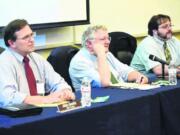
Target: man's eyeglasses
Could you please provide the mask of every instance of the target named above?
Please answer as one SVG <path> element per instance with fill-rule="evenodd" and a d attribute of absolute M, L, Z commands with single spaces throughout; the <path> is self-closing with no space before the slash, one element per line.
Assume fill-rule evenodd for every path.
<path fill-rule="evenodd" d="M 15 38 L 18 40 L 22 40 L 29 41 L 30 39 L 35 37 L 36 35 L 36 33 L 34 32 L 30 33 L 32 34 L 24 35 L 26 36 L 19 38 Z"/>
<path fill-rule="evenodd" d="M 159 28 L 164 29 L 172 28 L 174 25 L 170 24 L 170 26 L 168 23 L 167 25 L 159 26 Z"/>
<path fill-rule="evenodd" d="M 111 41 L 111 37 L 106 37 L 102 38 L 92 38 L 92 41 L 94 39 L 102 41 L 108 40 Z"/>

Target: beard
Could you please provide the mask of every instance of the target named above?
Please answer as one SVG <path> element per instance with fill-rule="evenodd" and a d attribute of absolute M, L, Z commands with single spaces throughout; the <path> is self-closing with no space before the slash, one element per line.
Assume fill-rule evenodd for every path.
<path fill-rule="evenodd" d="M 172 31 L 168 31 L 167 33 L 163 34 L 159 32 L 157 32 L 157 36 L 162 39 L 167 40 L 171 38 L 172 38 Z"/>

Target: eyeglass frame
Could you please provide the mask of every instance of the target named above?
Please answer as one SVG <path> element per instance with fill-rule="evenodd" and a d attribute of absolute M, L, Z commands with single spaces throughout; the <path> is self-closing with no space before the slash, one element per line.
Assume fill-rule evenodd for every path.
<path fill-rule="evenodd" d="M 110 37 L 98 38 L 91 38 L 88 40 L 94 40 L 94 39 L 102 41 L 109 40 L 111 43 L 111 37 L 109 36 Z"/>
<path fill-rule="evenodd" d="M 158 25 L 160 26 L 158 28 L 162 29 L 166 29 L 174 27 L 174 25 L 170 24 L 171 25 L 167 24 L 163 26 Z M 161 23 L 161 25 L 162 25 L 162 24 Z"/>
<path fill-rule="evenodd" d="M 36 37 L 36 32 L 32 32 L 31 34 L 25 35 L 25 36 L 20 38 L 16 38 L 16 40 L 21 40 L 28 41 L 32 38 Z"/>

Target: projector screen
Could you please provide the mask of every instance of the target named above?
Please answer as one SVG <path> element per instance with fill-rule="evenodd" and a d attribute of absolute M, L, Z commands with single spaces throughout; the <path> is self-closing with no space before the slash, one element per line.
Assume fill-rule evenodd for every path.
<path fill-rule="evenodd" d="M 27 1 L 23 0 L 1 0 L 0 5 L 0 10 L 1 8 L 0 15 L 0 29 L 1 29 L 5 26 L 11 21 L 15 19 L 26 19 L 31 25 L 33 29 L 38 29 L 49 28 L 67 26 L 77 25 L 84 24 L 89 24 L 89 0 L 47 0 L 49 1 L 41 0 L 31 0 Z"/>

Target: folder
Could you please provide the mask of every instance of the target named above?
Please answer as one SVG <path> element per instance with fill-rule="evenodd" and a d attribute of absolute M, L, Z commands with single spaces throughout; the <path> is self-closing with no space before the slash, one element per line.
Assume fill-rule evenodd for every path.
<path fill-rule="evenodd" d="M 21 104 L 19 105 L 15 105 L 2 108 L 0 108 L 0 115 L 6 115 L 12 117 L 23 117 L 28 116 L 37 115 L 41 113 L 43 109 L 41 107 L 37 107 L 32 105 L 25 104 Z"/>

